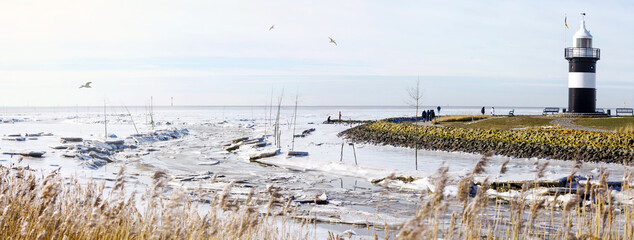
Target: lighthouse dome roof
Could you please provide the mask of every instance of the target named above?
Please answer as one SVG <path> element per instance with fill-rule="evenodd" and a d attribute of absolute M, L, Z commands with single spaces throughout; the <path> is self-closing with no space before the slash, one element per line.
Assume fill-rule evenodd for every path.
<path fill-rule="evenodd" d="M 575 33 L 574 38 L 592 38 L 592 36 L 588 30 L 587 30 L 585 26 L 585 22 L 586 21 L 582 20 L 581 23 L 579 30 Z"/>

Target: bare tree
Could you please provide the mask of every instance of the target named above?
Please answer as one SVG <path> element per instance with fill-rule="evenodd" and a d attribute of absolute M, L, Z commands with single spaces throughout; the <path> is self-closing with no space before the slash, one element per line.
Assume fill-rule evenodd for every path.
<path fill-rule="evenodd" d="M 418 77 L 416 83 L 416 88 L 408 88 L 407 90 L 409 98 L 406 102 L 411 106 L 415 106 L 416 110 L 416 113 L 415 118 L 418 118 L 419 109 L 422 105 L 422 101 L 423 93 L 420 88 L 420 80 Z M 418 170 L 418 144 L 416 144 L 415 153 L 415 169 Z"/>
<path fill-rule="evenodd" d="M 409 97 L 407 101 L 406 101 L 408 105 L 413 106 L 416 108 L 416 115 L 414 116 L 418 117 L 419 109 L 422 105 L 422 101 L 423 93 L 420 88 L 420 80 L 418 79 L 417 78 L 416 87 L 409 88 L 407 89 L 408 97 Z"/>

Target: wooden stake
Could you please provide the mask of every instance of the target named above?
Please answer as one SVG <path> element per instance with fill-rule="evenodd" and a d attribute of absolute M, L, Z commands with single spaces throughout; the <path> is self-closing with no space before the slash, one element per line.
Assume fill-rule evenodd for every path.
<path fill-rule="evenodd" d="M 149 112 L 150 110 L 150 119 L 152 127 L 152 129 L 153 131 L 155 127 L 155 123 L 153 119 L 153 96 L 151 96 L 150 105 Z"/>
<path fill-rule="evenodd" d="M 294 150 L 294 143 L 295 137 L 296 125 L 297 113 L 298 95 L 296 95 L 295 107 L 293 117 L 293 132 L 292 145 L 291 150 Z"/>
<path fill-rule="evenodd" d="M 415 163 L 416 167 L 415 165 L 415 170 L 418 170 L 417 158 L 418 148 L 418 144 L 416 144 L 415 155 Z"/>
<path fill-rule="evenodd" d="M 106 142 L 108 137 L 107 130 L 107 124 L 106 107 L 106 101 L 104 97 L 104 122 L 105 138 Z"/>
<path fill-rule="evenodd" d="M 343 141 L 341 147 L 340 162 L 343 160 L 343 153 L 344 143 Z"/>
<path fill-rule="evenodd" d="M 137 134 L 139 134 L 139 133 L 133 118 L 130 112 L 127 107 L 127 106 L 124 105 L 125 110 L 129 113 L 128 114 L 130 117 L 134 127 Z"/>
<path fill-rule="evenodd" d="M 355 165 L 358 165 L 357 161 L 356 152 L 355 146 L 354 143 L 352 145 L 354 157 L 355 159 Z"/>

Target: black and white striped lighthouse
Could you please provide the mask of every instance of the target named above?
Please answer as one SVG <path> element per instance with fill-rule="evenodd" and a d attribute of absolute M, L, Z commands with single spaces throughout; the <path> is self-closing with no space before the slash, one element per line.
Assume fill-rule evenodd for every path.
<path fill-rule="evenodd" d="M 565 48 L 565 57 L 569 63 L 568 88 L 569 88 L 568 111 L 572 113 L 595 113 L 596 103 L 596 63 L 600 58 L 600 49 L 596 48 L 592 48 L 592 36 L 585 26 L 585 13 L 582 13 L 582 19 L 580 29 L 573 35 L 573 47 Z"/>

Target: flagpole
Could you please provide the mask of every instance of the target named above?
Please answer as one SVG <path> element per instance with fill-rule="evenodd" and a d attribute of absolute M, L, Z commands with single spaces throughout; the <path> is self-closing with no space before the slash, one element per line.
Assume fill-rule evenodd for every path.
<path fill-rule="evenodd" d="M 565 22 L 566 28 L 564 32 L 564 49 L 568 48 L 567 47 L 567 32 L 568 28 L 567 23 L 567 16 L 565 13 Z"/>

